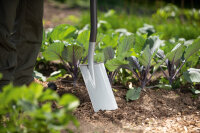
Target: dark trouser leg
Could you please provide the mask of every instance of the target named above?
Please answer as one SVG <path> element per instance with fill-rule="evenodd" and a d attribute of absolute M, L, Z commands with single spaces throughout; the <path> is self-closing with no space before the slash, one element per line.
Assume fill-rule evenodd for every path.
<path fill-rule="evenodd" d="M 9 83 L 13 78 L 13 73 L 15 69 L 17 63 L 17 59 L 16 49 L 15 45 L 11 42 L 10 37 L 14 24 L 16 13 L 16 9 L 18 5 L 19 0 L 0 0 L 0 73 L 4 74 L 3 75 L 3 77 L 0 81 L 0 89 L 5 85 Z"/>
<path fill-rule="evenodd" d="M 17 63 L 18 61 L 17 67 L 15 71 L 14 78 L 14 83 L 15 85 L 19 85 L 28 84 L 33 81 L 33 71 L 36 60 L 42 43 L 43 25 L 42 21 L 43 15 L 43 0 L 20 0 L 19 8 L 17 10 L 17 16 L 15 26 L 15 31 L 13 35 L 13 41 L 15 42 L 17 49 Z"/>

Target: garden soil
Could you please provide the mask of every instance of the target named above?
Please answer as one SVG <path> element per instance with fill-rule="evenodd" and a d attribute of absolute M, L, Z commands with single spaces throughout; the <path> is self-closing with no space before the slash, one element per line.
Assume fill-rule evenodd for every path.
<path fill-rule="evenodd" d="M 80 127 L 78 130 L 74 130 L 78 133 L 143 133 L 147 132 L 152 133 L 152 132 L 159 133 L 200 133 L 200 96 L 195 96 L 188 92 L 173 91 L 161 89 L 153 90 L 155 89 L 147 89 L 146 91 L 142 91 L 141 97 L 135 101 L 126 101 L 125 95 L 127 91 L 124 86 L 113 86 L 114 93 L 119 109 L 112 111 L 100 111 L 96 113 L 93 110 L 86 87 L 82 81 L 79 82 L 75 88 L 72 83 L 70 83 L 68 79 L 61 79 L 55 82 L 58 87 L 57 91 L 60 96 L 66 93 L 72 93 L 80 99 L 80 106 L 75 110 L 74 114 L 80 123 Z"/>

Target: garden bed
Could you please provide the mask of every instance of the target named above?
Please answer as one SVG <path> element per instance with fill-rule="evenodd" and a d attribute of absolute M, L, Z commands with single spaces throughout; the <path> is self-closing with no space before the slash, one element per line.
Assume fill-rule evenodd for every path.
<path fill-rule="evenodd" d="M 83 82 L 79 82 L 75 88 L 72 83 L 64 81 L 60 79 L 56 83 L 59 89 L 56 91 L 61 95 L 67 93 L 71 93 L 77 96 L 80 100 L 80 106 L 75 110 L 74 114 L 80 122 L 80 129 L 76 132 L 87 133 L 92 133 L 96 132 L 100 133 L 107 132 L 105 133 L 118 132 L 122 133 L 143 132 L 170 132 L 168 133 L 177 132 L 193 132 L 195 133 L 200 132 L 200 96 L 195 97 L 190 93 L 183 93 L 179 91 L 172 91 L 161 89 L 154 90 L 148 88 L 146 92 L 143 91 L 139 100 L 128 102 L 126 101 L 125 96 L 127 91 L 124 87 L 118 86 L 113 86 L 115 89 L 114 93 L 119 109 L 112 111 L 100 111 L 96 114 L 93 110 L 87 91 Z"/>
<path fill-rule="evenodd" d="M 146 89 L 146 91 L 142 91 L 140 98 L 135 101 L 126 102 L 126 94 L 128 90 L 126 87 L 119 85 L 114 85 L 113 88 L 114 93 L 119 109 L 112 111 L 100 111 L 97 113 L 94 112 L 84 83 L 82 80 L 78 80 L 76 87 L 73 87 L 73 83 L 72 79 L 60 78 L 58 80 L 54 81 L 58 87 L 57 92 L 60 95 L 71 93 L 78 97 L 80 101 L 79 107 L 73 112 L 80 123 L 80 127 L 78 130 L 70 126 L 75 132 L 86 133 L 111 133 L 156 132 L 158 133 L 167 132 L 171 133 L 176 132 L 191 132 L 196 133 L 200 132 L 200 95 L 194 95 L 188 90 L 192 87 L 200 91 L 200 85 L 196 85 L 196 83 L 183 82 L 183 77 L 179 77 L 189 68 L 198 68 L 199 55 L 197 53 L 189 59 L 188 58 L 190 54 L 191 49 L 195 51 L 199 45 L 197 43 L 189 50 L 189 53 L 185 59 L 189 61 L 185 65 L 184 71 L 181 71 L 180 75 L 174 71 L 167 71 L 175 68 L 181 70 L 183 63 L 178 58 L 184 55 L 183 48 L 193 45 L 190 39 L 195 39 L 199 36 L 198 23 L 194 26 L 189 23 L 198 21 L 196 19 L 186 20 L 183 24 L 178 15 L 174 20 L 162 18 L 162 14 L 158 14 L 162 9 L 157 11 L 153 16 L 143 17 L 132 15 L 120 14 L 112 10 L 107 13 L 103 14 L 100 18 L 105 21 L 109 25 L 103 25 L 99 28 L 99 32 L 104 34 L 105 39 L 101 42 L 104 47 L 96 50 L 99 55 L 97 59 L 101 59 L 100 53 L 106 48 L 110 46 L 114 47 L 114 49 L 108 48 L 107 51 L 123 51 L 119 49 L 120 44 L 127 45 L 126 41 L 119 43 L 118 33 L 116 33 L 115 29 L 120 28 L 126 28 L 127 30 L 126 34 L 131 34 L 128 32 L 132 32 L 135 34 L 147 28 L 142 26 L 144 22 L 152 25 L 146 25 L 152 33 L 157 32 L 155 33 L 163 32 L 165 37 L 149 37 L 149 38 L 139 34 L 129 38 L 125 38 L 124 40 L 136 39 L 134 46 L 135 51 L 139 56 L 132 61 L 142 57 L 141 53 L 144 53 L 145 49 L 139 49 L 146 45 L 144 45 L 146 41 L 153 39 L 155 44 L 163 39 L 165 40 L 166 46 L 163 52 L 167 57 L 174 65 L 167 65 L 163 67 L 165 73 L 172 73 L 170 78 L 168 74 L 164 76 L 160 69 L 149 81 L 143 84 L 148 86 L 155 85 L 160 85 L 169 84 L 166 79 L 174 79 L 174 82 L 177 82 L 176 90 L 170 89 L 171 90 L 161 89 Z M 44 25 L 45 28 L 52 28 L 59 24 L 72 24 L 71 26 L 64 25 L 56 28 L 54 32 L 48 32 L 44 41 L 47 45 L 43 45 L 42 49 L 45 61 L 52 61 L 59 60 L 67 67 L 66 63 L 73 64 L 75 63 L 66 58 L 66 62 L 62 62 L 61 57 L 55 59 L 51 59 L 52 55 L 63 55 L 58 49 L 60 45 L 66 50 L 75 48 L 80 49 L 78 56 L 82 48 L 86 49 L 86 45 L 89 40 L 83 38 L 89 38 L 89 30 L 83 30 L 81 35 L 74 32 L 77 30 L 81 30 L 85 25 L 89 23 L 89 14 L 81 14 L 82 10 L 74 8 L 68 8 L 65 6 L 58 6 L 45 0 Z M 44 67 L 40 72 L 48 77 L 53 72 L 62 69 L 66 69 L 71 77 L 78 77 L 80 73 L 76 71 L 71 71 L 71 75 L 68 70 L 74 70 L 85 57 L 85 53 L 74 66 L 67 70 L 66 67 L 54 66 L 46 64 L 48 68 Z M 136 83 L 137 80 L 129 80 L 133 78 L 131 73 L 120 73 L 121 81 L 117 83 L 120 84 L 123 80 L 125 85 L 130 81 L 133 85 L 139 87 L 143 80 Z M 144 66 L 141 58 L 138 64 L 143 65 L 143 68 L 153 68 L 157 64 L 156 60 L 152 60 L 147 63 L 154 62 L 151 66 Z M 142 79 L 150 78 L 147 73 L 146 78 L 144 74 L 143 74 L 145 70 L 149 73 L 148 69 L 141 70 L 143 71 L 137 70 L 134 72 L 142 72 L 137 74 L 145 77 L 138 77 Z M 66 32 L 65 26 L 69 28 L 70 33 L 69 35 L 63 36 L 60 38 L 59 34 L 55 36 L 55 33 L 60 33 L 62 35 Z M 176 52 L 172 53 L 175 46 L 183 40 L 184 45 L 178 47 Z M 114 62 L 106 63 L 107 60 L 100 61 L 105 63 L 107 70 L 111 65 L 112 67 Z M 72 45 L 64 45 L 63 40 L 73 44 L 74 48 Z M 112 52 L 114 53 L 113 58 L 123 54 Z M 62 71 L 60 77 L 67 77 L 65 72 L 62 76 Z M 54 44 L 53 40 L 60 40 L 60 43 L 56 42 Z M 59 77 L 55 74 L 53 78 L 57 79 Z M 109 76 L 113 74 L 111 70 L 109 72 Z M 162 24 L 156 23 L 160 21 L 164 22 Z M 148 30 L 144 33 L 150 35 Z M 180 55 L 176 55 L 177 51 L 181 53 Z M 161 61 L 160 57 L 155 58 Z M 75 20 L 71 18 L 73 14 Z M 147 48 L 145 53 L 149 53 Z M 71 39 L 70 34 L 74 35 Z M 116 35 L 110 35 L 111 32 Z M 172 37 L 178 37 L 178 40 Z M 55 52 L 51 53 L 53 48 Z M 110 13 L 110 17 L 106 15 Z M 175 64 L 179 61 L 179 65 Z M 74 42 L 70 41 L 73 38 Z M 148 55 L 149 57 L 153 55 Z M 129 50 L 122 52 L 123 53 Z"/>

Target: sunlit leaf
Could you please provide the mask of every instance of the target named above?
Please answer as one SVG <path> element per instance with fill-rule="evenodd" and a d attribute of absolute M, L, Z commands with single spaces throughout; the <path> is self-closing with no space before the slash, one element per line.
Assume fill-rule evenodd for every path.
<path fill-rule="evenodd" d="M 191 90 L 194 94 L 198 95 L 196 94 L 200 94 L 200 90 L 197 90 L 193 88 Z"/>
<path fill-rule="evenodd" d="M 166 57 L 170 60 L 168 61 L 175 62 L 176 62 L 181 59 L 182 56 L 184 51 L 185 46 L 180 43 L 178 43 L 172 50 L 171 52 L 166 55 Z"/>
<path fill-rule="evenodd" d="M 34 78 L 35 78 L 42 81 L 46 81 L 46 78 L 42 73 L 35 71 L 33 73 Z"/>
<path fill-rule="evenodd" d="M 140 66 L 139 61 L 136 57 L 132 56 L 130 57 L 129 58 L 128 56 L 127 61 L 129 61 L 129 65 L 134 69 L 140 70 Z"/>
<path fill-rule="evenodd" d="M 151 51 L 149 45 L 147 45 L 145 49 L 144 48 L 144 52 L 143 50 L 141 56 L 138 57 L 138 58 L 140 62 L 143 66 L 148 67 L 150 65 L 152 57 Z"/>
<path fill-rule="evenodd" d="M 79 45 L 83 46 L 85 50 L 84 55 L 85 57 L 87 55 L 89 46 L 89 42 L 90 32 L 89 30 L 85 30 L 83 31 L 78 35 L 77 40 L 76 40 Z"/>
<path fill-rule="evenodd" d="M 191 68 L 189 69 L 185 72 L 183 73 L 184 77 L 188 82 L 193 83 L 193 82 L 200 83 L 200 69 Z"/>
<path fill-rule="evenodd" d="M 105 62 L 108 60 L 110 60 L 114 58 L 115 54 L 115 53 L 112 47 L 110 46 L 108 47 L 107 47 L 103 50 L 104 54 L 104 58 Z"/>
<path fill-rule="evenodd" d="M 155 31 L 154 26 L 148 24 L 144 24 L 144 26 L 138 29 L 137 33 L 140 34 L 148 34 L 148 36 L 149 36 L 154 33 L 155 33 Z"/>
<path fill-rule="evenodd" d="M 62 56 L 64 59 L 65 60 L 75 65 L 76 65 L 78 61 L 82 58 L 83 54 L 83 47 L 78 45 L 76 45 L 72 44 L 74 45 L 69 45 L 65 47 L 63 53 L 62 51 Z"/>
<path fill-rule="evenodd" d="M 145 35 L 137 35 L 136 33 L 135 38 L 134 48 L 135 52 L 139 54 L 142 50 L 144 47 L 147 37 L 146 33 Z"/>
<path fill-rule="evenodd" d="M 162 40 L 160 40 L 159 36 L 150 36 L 146 41 L 144 46 L 146 47 L 148 44 L 150 46 L 151 52 L 152 54 L 160 48 L 160 46 L 164 45 L 164 41 Z"/>
<path fill-rule="evenodd" d="M 200 50 L 200 38 L 196 40 L 190 45 L 188 47 L 185 51 L 185 55 L 184 56 L 186 60 L 191 56 Z"/>
<path fill-rule="evenodd" d="M 122 60 L 119 58 L 113 58 L 115 59 L 108 60 L 105 65 L 106 65 L 106 68 L 110 71 L 114 71 L 124 65 L 128 64 L 128 61 Z"/>
<path fill-rule="evenodd" d="M 158 85 L 147 87 L 146 88 L 150 89 L 154 88 L 165 89 L 169 90 L 172 89 L 172 86 L 167 84 L 158 84 Z"/>
<path fill-rule="evenodd" d="M 67 108 L 71 110 L 79 106 L 80 103 L 78 99 L 74 96 L 70 94 L 66 94 L 63 96 L 62 97 L 59 102 L 59 105 L 65 106 L 69 107 Z"/>
<path fill-rule="evenodd" d="M 58 100 L 59 98 L 58 94 L 56 93 L 54 93 L 56 92 L 50 89 L 46 89 L 43 93 L 43 94 L 44 95 L 40 96 L 39 101 L 44 102 L 44 101 L 53 100 Z"/>
<path fill-rule="evenodd" d="M 128 90 L 126 94 L 126 99 L 127 101 L 132 100 L 136 100 L 140 98 L 141 88 L 140 87 L 138 88 L 133 88 Z"/>
<path fill-rule="evenodd" d="M 49 37 L 50 41 L 53 42 L 53 40 L 58 40 L 62 41 L 67 39 L 68 38 L 73 37 L 74 33 L 75 35 L 76 28 L 73 26 L 65 24 L 61 24 L 63 25 L 60 25 L 54 28 L 52 32 L 50 33 L 48 37 Z"/>
<path fill-rule="evenodd" d="M 102 40 L 104 44 L 101 48 L 103 49 L 104 48 L 110 46 L 113 48 L 115 48 L 117 46 L 118 42 L 118 35 L 116 34 L 112 35 L 114 34 L 108 34 L 104 36 Z"/>
<path fill-rule="evenodd" d="M 64 49 L 64 45 L 66 44 L 62 43 L 58 42 L 59 43 L 54 43 L 49 46 L 43 53 L 44 58 L 49 61 L 60 60 L 61 56 L 62 58 L 62 53 Z"/>
<path fill-rule="evenodd" d="M 104 62 L 104 54 L 102 53 L 96 53 L 94 57 L 95 62 L 98 62 L 96 63 L 100 62 Z"/>
<path fill-rule="evenodd" d="M 133 35 L 127 36 L 125 36 L 125 35 L 121 37 L 119 43 L 117 50 L 117 55 L 118 57 L 123 59 L 124 58 L 127 56 L 130 56 L 132 52 L 130 52 L 131 48 L 133 47 L 134 41 L 134 36 Z"/>
<path fill-rule="evenodd" d="M 66 74 L 66 70 L 62 69 L 61 69 L 57 71 L 54 71 L 54 72 L 50 74 L 50 77 L 46 80 L 49 81 L 54 81 L 61 77 L 62 77 Z"/>

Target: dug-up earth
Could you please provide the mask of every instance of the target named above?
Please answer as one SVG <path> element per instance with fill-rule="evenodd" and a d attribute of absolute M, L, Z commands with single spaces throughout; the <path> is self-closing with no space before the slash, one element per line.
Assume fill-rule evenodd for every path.
<path fill-rule="evenodd" d="M 200 133 L 200 96 L 195 97 L 190 93 L 184 93 L 177 91 L 172 91 L 161 89 L 153 90 L 149 88 L 146 92 L 142 92 L 140 99 L 133 101 L 126 102 L 125 95 L 128 90 L 123 87 L 117 86 L 113 86 L 115 89 L 114 93 L 119 109 L 112 111 L 101 111 L 97 113 L 94 112 L 84 83 L 78 83 L 78 87 L 72 87 L 74 86 L 70 83 L 63 80 L 58 80 L 56 83 L 59 89 L 56 91 L 61 95 L 67 93 L 71 93 L 77 96 L 80 100 L 80 106 L 75 110 L 74 114 L 80 123 L 80 127 L 78 130 L 74 130 L 78 133 Z"/>

